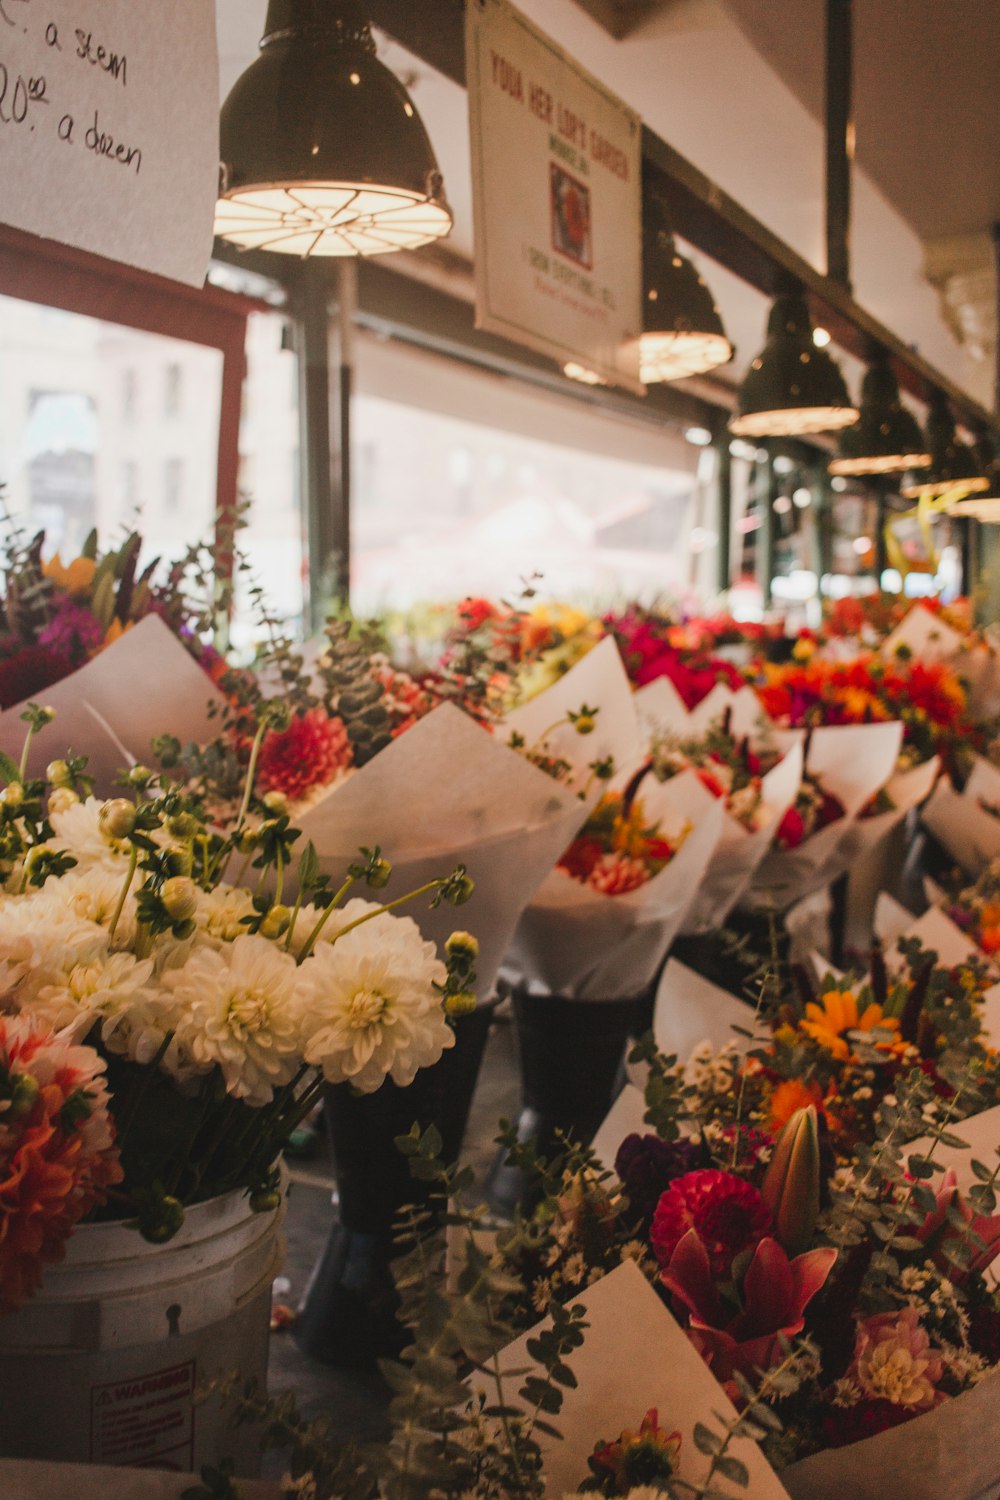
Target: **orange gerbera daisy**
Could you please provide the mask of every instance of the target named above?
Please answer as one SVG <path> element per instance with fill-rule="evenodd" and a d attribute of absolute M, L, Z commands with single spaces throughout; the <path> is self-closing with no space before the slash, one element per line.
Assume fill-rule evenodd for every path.
<path fill-rule="evenodd" d="M 898 1033 L 898 1019 L 886 1015 L 879 1004 L 871 1002 L 860 1013 L 857 996 L 851 991 L 830 990 L 824 993 L 817 1002 L 808 1002 L 805 1008 L 805 1016 L 798 1027 L 840 1061 L 849 1061 L 852 1052 L 847 1039 L 848 1033 L 881 1030 Z"/>
<path fill-rule="evenodd" d="M 769 1103 L 768 1130 L 775 1137 L 795 1112 L 812 1104 L 821 1113 L 823 1106 L 823 1096 L 821 1088 L 815 1080 L 805 1083 L 799 1079 L 787 1079 L 778 1084 L 771 1096 Z"/>

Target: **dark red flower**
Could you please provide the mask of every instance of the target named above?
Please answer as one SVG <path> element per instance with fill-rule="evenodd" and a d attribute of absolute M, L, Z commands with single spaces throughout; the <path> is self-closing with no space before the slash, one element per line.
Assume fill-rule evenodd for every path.
<path fill-rule="evenodd" d="M 706 1169 L 688 1173 L 674 1181 L 659 1200 L 650 1230 L 652 1248 L 661 1266 L 667 1267 L 679 1243 L 690 1230 L 695 1230 L 708 1255 L 713 1280 L 725 1281 L 731 1277 L 733 1260 L 743 1252 L 757 1245 L 773 1228 L 772 1215 L 760 1192 L 749 1183 L 730 1173 L 715 1169 Z"/>
<path fill-rule="evenodd" d="M 59 682 L 73 670 L 72 663 L 60 653 L 42 646 L 30 645 L 22 648 L 14 655 L 0 662 L 0 708 L 7 709 L 25 700 L 36 697 L 47 688 Z"/>
<path fill-rule="evenodd" d="M 822 1423 L 822 1436 L 824 1445 L 829 1448 L 836 1448 L 862 1441 L 903 1423 L 918 1414 L 913 1410 L 885 1400 L 863 1401 L 851 1407 L 829 1409 Z"/>

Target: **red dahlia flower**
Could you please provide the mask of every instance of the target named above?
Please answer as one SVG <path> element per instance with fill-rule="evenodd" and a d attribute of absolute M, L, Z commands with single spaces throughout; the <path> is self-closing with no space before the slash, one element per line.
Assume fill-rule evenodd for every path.
<path fill-rule="evenodd" d="M 333 718 L 317 706 L 293 720 L 286 731 L 268 733 L 262 742 L 257 769 L 257 786 L 262 793 L 277 791 L 282 793 L 292 802 L 300 801 L 312 791 L 327 786 L 352 764 L 353 751 L 344 726 L 339 718 Z"/>
<path fill-rule="evenodd" d="M 676 1179 L 661 1197 L 653 1218 L 651 1233 L 652 1248 L 661 1266 L 668 1267 L 680 1242 L 694 1229 L 709 1260 L 712 1278 L 728 1281 L 736 1257 L 757 1243 L 774 1228 L 771 1212 L 759 1191 L 741 1178 L 718 1169 L 704 1169 L 688 1173 Z"/>

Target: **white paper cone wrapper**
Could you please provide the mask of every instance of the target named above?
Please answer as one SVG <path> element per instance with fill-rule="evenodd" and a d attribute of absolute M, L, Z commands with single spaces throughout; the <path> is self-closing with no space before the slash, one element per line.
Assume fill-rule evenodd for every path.
<path fill-rule="evenodd" d="M 964 646 L 948 663 L 966 685 L 969 711 L 974 722 L 981 723 L 994 719 L 1000 714 L 1000 655 L 995 648 L 985 643 L 977 643 L 972 646 Z"/>
<path fill-rule="evenodd" d="M 570 784 L 575 791 L 592 779 L 587 768 L 593 761 L 610 756 L 619 772 L 636 766 L 645 754 L 634 697 L 616 642 L 607 637 L 553 685 L 528 702 L 516 708 L 496 730 L 497 739 L 506 744 L 512 730 L 522 735 L 529 749 L 544 738 L 548 754 L 564 757 L 575 770 Z M 582 736 L 568 723 L 552 731 L 552 727 L 585 704 L 598 709 L 593 733 Z M 602 788 L 595 780 L 593 796 L 588 806 L 597 802 Z"/>
<path fill-rule="evenodd" d="M 855 819 L 841 852 L 848 863 L 852 865 L 874 852 L 904 819 L 911 810 L 924 802 L 931 793 L 940 768 L 939 757 L 933 757 L 928 761 L 909 770 L 897 773 L 889 779 L 885 789 L 895 806 L 890 810 L 864 819 Z"/>
<path fill-rule="evenodd" d="M 959 793 L 945 780 L 941 781 L 923 810 L 922 822 L 961 866 L 973 876 L 978 876 L 994 858 L 1000 857 L 1000 819 L 985 810 L 983 803 L 1000 804 L 1000 770 L 978 755 L 963 792 Z"/>
<path fill-rule="evenodd" d="M 504 966 L 506 975 L 536 991 L 582 1000 L 604 1000 L 637 996 L 649 985 L 694 900 L 720 835 L 723 815 L 722 803 L 708 795 L 691 772 L 684 772 L 666 783 L 644 782 L 640 795 L 648 821 L 659 820 L 665 837 L 678 837 L 688 817 L 698 819 L 668 866 L 638 889 L 616 897 L 598 893 L 559 870 L 552 870 L 521 917 Z"/>
<path fill-rule="evenodd" d="M 173 734 L 184 743 L 207 740 L 218 732 L 218 720 L 210 717 L 209 704 L 221 707 L 226 701 L 212 681 L 158 616 L 147 616 L 75 673 L 37 694 L 34 701 L 55 708 L 57 717 L 33 738 L 28 765 L 29 776 L 42 776 L 49 761 L 63 757 L 68 749 L 88 756 L 88 773 L 94 777 L 98 795 L 111 795 L 116 774 L 132 764 L 151 762 L 151 741 L 159 735 Z M 27 726 L 20 719 L 24 703 L 0 713 L 0 748 L 19 762 Z"/>
<path fill-rule="evenodd" d="M 666 1055 L 677 1055 L 682 1061 L 687 1059 L 696 1047 L 707 1041 L 717 1050 L 731 1043 L 740 1055 L 748 1052 L 751 1042 L 732 1028 L 737 1026 L 749 1031 L 753 1029 L 754 1013 L 752 1007 L 673 958 L 668 962 L 658 986 L 654 1011 L 654 1036 L 659 1050 Z"/>
<path fill-rule="evenodd" d="M 652 1128 L 644 1123 L 645 1105 L 644 1091 L 629 1081 L 615 1101 L 591 1143 L 591 1149 L 603 1167 L 612 1172 L 620 1145 L 629 1135 L 653 1133 Z"/>
<path fill-rule="evenodd" d="M 848 856 L 843 851 L 857 813 L 892 776 L 902 739 L 902 724 L 893 722 L 865 725 L 821 726 L 812 733 L 805 769 L 817 777 L 822 788 L 836 796 L 845 807 L 845 815 L 809 837 L 796 849 L 772 849 L 761 863 L 748 892 L 748 901 L 755 905 L 771 905 L 781 909 L 825 886 L 846 870 Z M 778 734 L 778 744 L 786 743 L 784 731 Z"/>
<path fill-rule="evenodd" d="M 378 844 L 395 869 L 385 896 L 389 900 L 464 863 L 476 885 L 475 895 L 461 908 L 443 905 L 431 913 L 424 900 L 402 909 L 415 918 L 426 936 L 440 943 L 454 928 L 467 928 L 480 940 L 477 989 L 483 999 L 492 992 L 497 970 L 521 912 L 585 819 L 587 808 L 572 791 L 552 779 L 453 705 L 442 705 L 405 732 L 366 765 L 337 785 L 324 799 L 294 821 L 302 830 L 302 845 L 312 839 L 325 870 L 336 879 L 358 855 L 359 847 Z M 362 888 L 351 894 L 371 895 Z"/>
<path fill-rule="evenodd" d="M 591 1286 L 571 1306 L 582 1305 L 587 1326 L 582 1347 L 573 1353 L 571 1363 L 577 1387 L 565 1388 L 563 1406 L 553 1422 L 561 1438 L 538 1432 L 548 1500 L 565 1500 L 589 1474 L 587 1460 L 598 1440 L 614 1440 L 625 1427 L 635 1430 L 648 1408 L 657 1408 L 661 1425 L 680 1432 L 679 1477 L 692 1485 L 703 1484 L 708 1462 L 697 1450 L 692 1435 L 698 1421 L 714 1429 L 736 1417 L 733 1406 L 690 1341 L 634 1264 L 628 1261 Z M 751 1482 L 746 1490 L 719 1476 L 713 1478 L 713 1493 L 749 1500 L 785 1500 L 787 1493 L 756 1444 L 747 1439 L 735 1439 L 728 1450 L 747 1465 Z M 502 1374 L 533 1366 L 527 1345 L 545 1326 L 541 1323 L 503 1350 L 499 1361 Z M 523 1378 L 511 1375 L 505 1394 L 512 1404 Z"/>
<path fill-rule="evenodd" d="M 965 637 L 921 604 L 916 604 L 883 642 L 881 653 L 886 659 L 895 656 L 901 647 L 907 648 L 912 658 L 931 664 L 946 661 L 964 646 Z"/>
<path fill-rule="evenodd" d="M 903 1500 L 995 1500 L 1000 1493 L 1000 1447 L 994 1438 L 1000 1422 L 1000 1373 L 993 1373 L 973 1389 L 900 1426 L 856 1444 L 814 1455 L 784 1470 L 781 1476 L 793 1500 Z"/>
<path fill-rule="evenodd" d="M 802 767 L 802 745 L 796 743 L 762 779 L 763 803 L 766 819 L 761 829 L 751 832 L 727 812 L 724 816 L 721 836 L 692 909 L 684 924 L 684 933 L 701 933 L 719 929 L 752 883 L 755 873 L 767 854 L 776 829 L 793 801 L 801 783 Z"/>

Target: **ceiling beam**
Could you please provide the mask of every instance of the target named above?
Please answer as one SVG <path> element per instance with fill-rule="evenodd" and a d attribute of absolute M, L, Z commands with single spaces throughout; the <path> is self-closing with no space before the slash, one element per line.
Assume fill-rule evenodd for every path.
<path fill-rule="evenodd" d="M 869 361 L 874 346 L 885 349 L 901 387 L 924 402 L 935 388 L 951 400 L 962 421 L 990 428 L 1000 437 L 998 419 L 916 353 L 861 306 L 845 290 L 829 280 L 647 126 L 643 127 L 644 170 L 650 182 L 666 197 L 676 233 L 767 296 L 801 285 L 808 297 L 814 317 L 828 329 L 835 344 L 864 361 Z M 371 21 L 444 75 L 465 86 L 464 0 L 374 0 L 366 0 Z"/>

